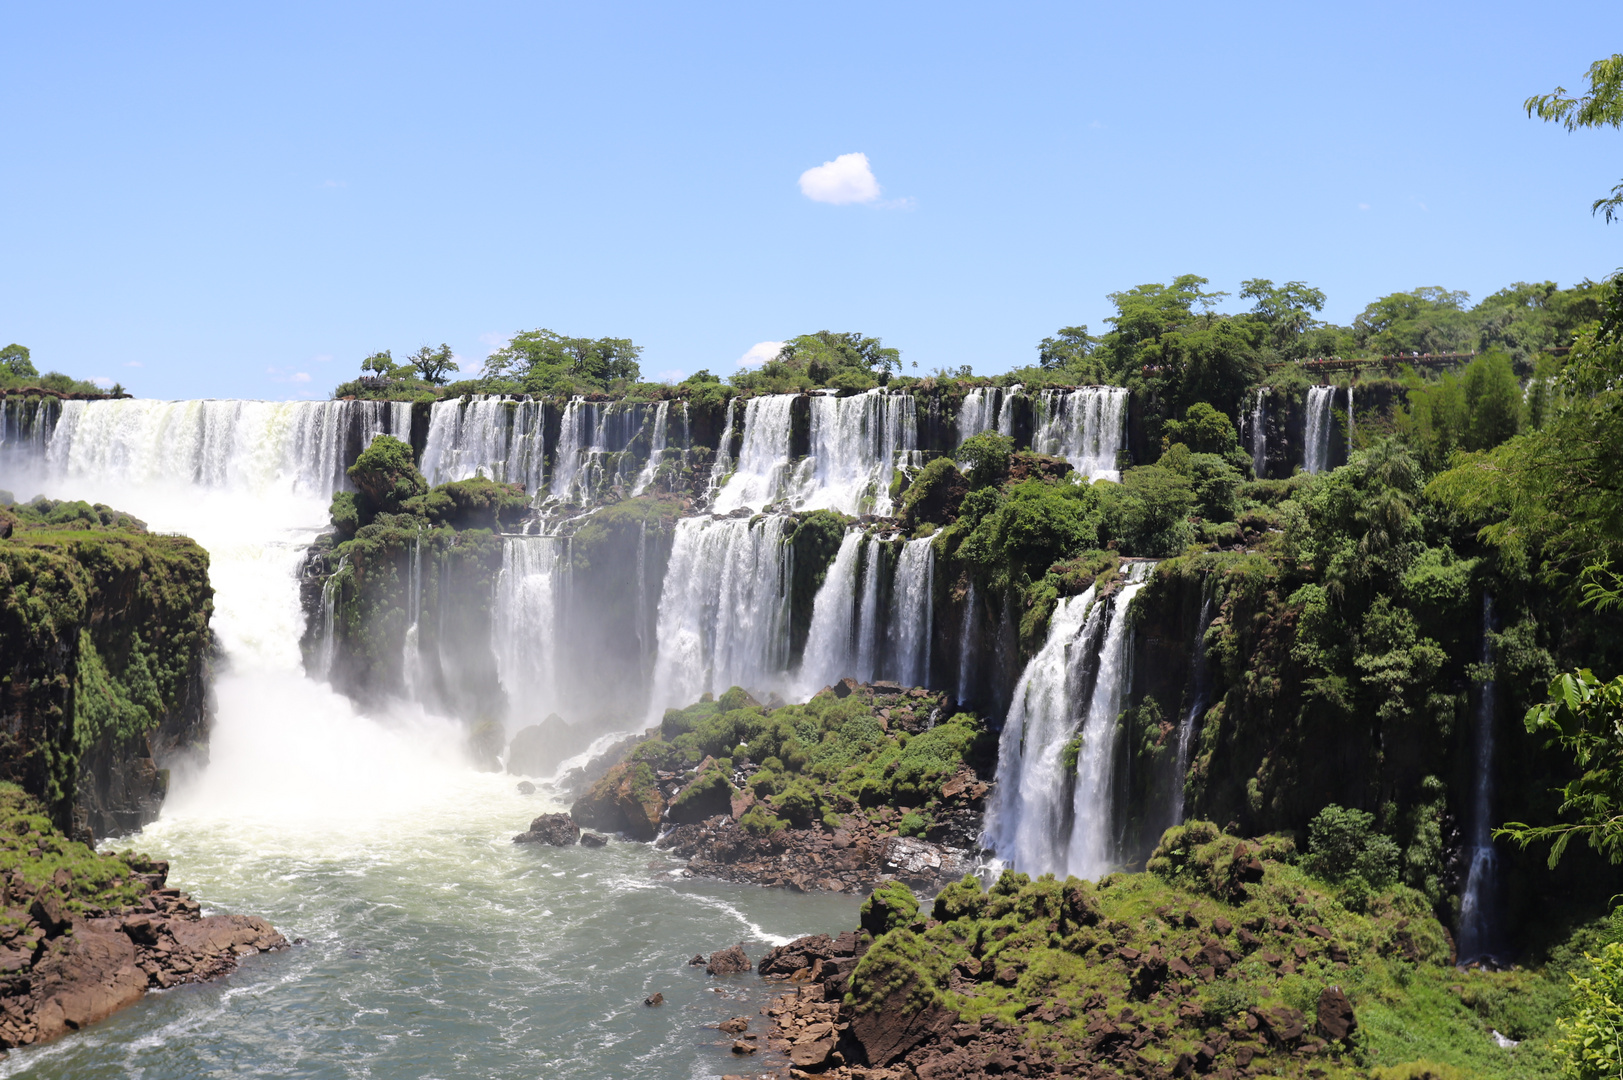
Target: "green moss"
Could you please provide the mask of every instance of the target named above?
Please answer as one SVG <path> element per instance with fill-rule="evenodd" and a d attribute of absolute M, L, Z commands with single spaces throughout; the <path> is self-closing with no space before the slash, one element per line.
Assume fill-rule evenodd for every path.
<path fill-rule="evenodd" d="M 135 904 L 148 887 L 134 875 L 152 866 L 144 856 L 103 854 L 60 833 L 40 803 L 15 784 L 0 781 L 0 875 L 13 875 L 25 882 L 30 893 L 52 888 L 70 911 L 83 913 L 89 909 Z M 0 910 L 0 927 L 22 925 L 17 913 Z M 67 873 L 66 886 L 52 885 L 61 870 Z"/>

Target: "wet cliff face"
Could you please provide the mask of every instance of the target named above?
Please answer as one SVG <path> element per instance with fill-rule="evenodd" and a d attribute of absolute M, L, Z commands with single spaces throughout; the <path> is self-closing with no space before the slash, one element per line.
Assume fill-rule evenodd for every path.
<path fill-rule="evenodd" d="M 213 607 L 206 552 L 187 538 L 147 534 L 139 523 L 104 507 L 42 501 L 1 512 L 12 533 L 0 542 L 0 773 L 43 802 L 59 826 L 84 837 L 130 832 L 156 817 L 167 786 L 165 768 L 180 756 L 205 752 L 209 617 Z"/>

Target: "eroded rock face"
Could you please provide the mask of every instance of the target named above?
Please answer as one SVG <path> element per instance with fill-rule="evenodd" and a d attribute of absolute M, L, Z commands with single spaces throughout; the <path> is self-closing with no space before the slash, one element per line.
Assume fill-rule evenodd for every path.
<path fill-rule="evenodd" d="M 572 845 L 581 839 L 581 830 L 568 815 L 560 813 L 540 815 L 531 822 L 527 831 L 512 838 L 514 844 L 535 843 L 562 847 Z"/>
<path fill-rule="evenodd" d="M 243 915 L 200 916 L 195 902 L 175 890 L 157 888 L 137 907 L 70 916 L 54 931 L 32 920 L 0 948 L 0 1049 L 43 1043 L 102 1019 L 140 999 L 150 989 L 211 980 L 233 971 L 244 957 L 285 948 L 289 942 L 265 920 Z"/>
<path fill-rule="evenodd" d="M 918 1008 L 911 1000 L 917 987 L 911 982 L 891 992 L 880 1007 L 856 1013 L 851 1020 L 850 1034 L 860 1043 L 869 1063 L 876 1065 L 888 1065 L 919 1045 L 950 1032 L 958 1019 L 958 1013 L 933 1004 Z"/>
<path fill-rule="evenodd" d="M 1328 1039 L 1344 1040 L 1357 1030 L 1357 1021 L 1351 1003 L 1339 986 L 1329 986 L 1322 991 L 1318 1003 L 1317 1014 L 1319 1034 Z"/>
<path fill-rule="evenodd" d="M 649 841 L 657 836 L 665 807 L 665 800 L 651 769 L 644 763 L 621 762 L 593 784 L 586 795 L 576 801 L 569 814 L 577 825 L 593 830 L 622 833 L 634 840 Z"/>

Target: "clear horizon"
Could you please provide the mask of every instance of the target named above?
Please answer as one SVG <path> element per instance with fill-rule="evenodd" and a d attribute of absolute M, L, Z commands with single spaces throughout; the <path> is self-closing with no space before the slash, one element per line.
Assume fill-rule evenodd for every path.
<path fill-rule="evenodd" d="M 1037 340 L 1076 322 L 1102 332 L 1111 292 L 1195 272 L 1232 294 L 1245 277 L 1306 281 L 1329 294 L 1325 318 L 1344 324 L 1378 296 L 1427 284 L 1468 291 L 1475 300 L 1516 281 L 1597 279 L 1622 265 L 1623 228 L 1590 216 L 1589 205 L 1623 176 L 1617 131 L 1567 132 L 1524 116 L 1527 95 L 1582 87 L 1584 70 L 1614 46 L 1583 44 L 1573 25 L 1605 26 L 1611 5 L 1577 3 L 1557 25 L 1505 4 L 1381 4 L 1341 12 L 1257 4 L 1241 15 L 1178 3 L 1148 15 L 1104 5 L 825 7 L 789 12 L 716 4 L 677 11 L 653 5 L 395 7 L 168 7 L 160 11 L 7 8 L 12 76 L 0 104 L 11 160 L 0 181 L 0 341 L 27 344 L 39 369 L 113 380 L 146 397 L 323 397 L 372 351 L 450 342 L 469 373 L 508 335 L 529 328 L 636 340 L 648 380 L 733 371 L 756 345 L 823 328 L 879 335 L 921 373 L 968 364 L 988 375 L 1035 361 Z"/>

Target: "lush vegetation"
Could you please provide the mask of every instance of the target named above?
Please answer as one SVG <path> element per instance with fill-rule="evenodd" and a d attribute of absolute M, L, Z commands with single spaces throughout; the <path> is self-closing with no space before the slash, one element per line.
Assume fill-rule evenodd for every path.
<path fill-rule="evenodd" d="M 30 349 L 15 342 L 0 349 L 0 391 L 33 389 L 49 391 L 54 393 L 88 396 L 119 396 L 124 394 L 123 386 L 115 383 L 110 389 L 54 371 L 40 374 L 33 362 Z"/>
<path fill-rule="evenodd" d="M 208 622 L 212 605 L 206 552 L 187 538 L 149 534 L 140 521 L 104 506 L 40 499 L 17 505 L 0 492 L 0 646 L 6 711 L 17 719 L 0 729 L 0 779 L 16 782 L 41 801 L 61 829 L 74 830 L 75 809 L 83 811 L 98 778 L 87 770 L 92 759 L 150 756 L 146 739 L 167 724 L 181 744 L 201 734 L 204 664 L 210 645 Z"/>
<path fill-rule="evenodd" d="M 1591 975 L 1584 948 L 1615 956 L 1616 923 L 1595 924 L 1564 946 L 1543 972 L 1460 971 L 1452 967 L 1449 941 L 1423 894 L 1393 881 L 1360 892 L 1349 888 L 1361 820 L 1341 814 L 1317 826 L 1304 858 L 1289 835 L 1242 840 L 1200 820 L 1167 831 L 1143 873 L 1111 875 L 1096 883 L 1006 872 L 989 890 L 970 877 L 923 906 L 898 882 L 877 890 L 863 908 L 862 925 L 875 938 L 852 975 L 847 1001 L 859 1011 L 885 1010 L 903 1015 L 933 1008 L 954 1011 L 962 1024 L 1015 1024 L 1028 1051 L 1063 1066 L 1131 1044 L 1140 1064 L 1172 1071 L 1183 1054 L 1207 1071 L 1252 1067 L 1264 1075 L 1542 1077 L 1560 1076 L 1564 1032 L 1616 1031 L 1604 990 L 1616 969 L 1603 964 Z M 1321 1002 L 1344 992 L 1357 1018 L 1352 1032 L 1341 1036 L 1321 1026 Z M 1572 1007 L 1563 1006 L 1570 972 L 1587 979 Z M 1488 1034 L 1491 1027 L 1521 1042 L 1501 1049 Z M 1557 1027 L 1564 1007 L 1574 1018 Z"/>

